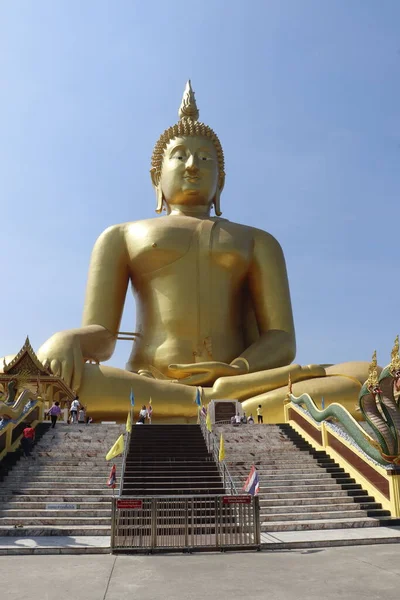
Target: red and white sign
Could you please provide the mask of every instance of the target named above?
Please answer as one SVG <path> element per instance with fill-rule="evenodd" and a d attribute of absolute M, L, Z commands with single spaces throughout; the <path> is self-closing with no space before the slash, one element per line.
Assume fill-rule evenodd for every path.
<path fill-rule="evenodd" d="M 122 510 L 128 509 L 132 509 L 141 510 L 143 507 L 143 500 L 137 499 L 119 499 L 121 500 L 117 500 L 117 509 Z"/>
<path fill-rule="evenodd" d="M 240 495 L 236 496 L 232 495 L 234 496 L 224 496 L 222 499 L 222 503 L 225 504 L 250 504 L 251 502 L 251 495 Z"/>

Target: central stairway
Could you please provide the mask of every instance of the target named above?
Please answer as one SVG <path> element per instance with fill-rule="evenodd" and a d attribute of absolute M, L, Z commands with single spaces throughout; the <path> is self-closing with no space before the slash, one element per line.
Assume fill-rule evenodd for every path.
<path fill-rule="evenodd" d="M 204 438 L 198 425 L 152 425 L 150 426 L 135 426 L 132 430 L 122 486 L 122 494 L 134 496 L 181 495 L 204 495 L 224 493 L 223 484 L 217 467 L 212 457 L 208 452 Z"/>
<path fill-rule="evenodd" d="M 223 434 L 225 442 L 226 463 L 234 480 L 239 493 L 247 477 L 252 464 L 256 465 L 260 480 L 260 519 L 262 532 L 296 531 L 387 526 L 400 524 L 400 520 L 391 518 L 389 511 L 385 510 L 331 458 L 324 452 L 317 451 L 288 425 L 282 425 L 241 425 L 237 427 L 222 425 L 215 428 L 217 435 Z"/>

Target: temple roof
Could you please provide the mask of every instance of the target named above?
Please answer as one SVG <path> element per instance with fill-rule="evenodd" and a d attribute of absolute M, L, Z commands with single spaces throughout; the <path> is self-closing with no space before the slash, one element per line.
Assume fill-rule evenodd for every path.
<path fill-rule="evenodd" d="M 37 377 L 44 376 L 51 376 L 51 371 L 47 366 L 43 365 L 32 348 L 28 335 L 22 348 L 8 364 L 4 360 L 3 369 L 4 374 L 11 375 L 16 375 L 23 371 L 28 375 Z"/>

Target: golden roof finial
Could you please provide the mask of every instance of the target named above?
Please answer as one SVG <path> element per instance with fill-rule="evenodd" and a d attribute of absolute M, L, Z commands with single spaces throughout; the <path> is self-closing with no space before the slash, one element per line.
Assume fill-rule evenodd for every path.
<path fill-rule="evenodd" d="M 192 81 L 188 80 L 185 87 L 181 104 L 178 113 L 180 119 L 184 118 L 184 117 L 192 119 L 193 121 L 197 121 L 199 117 L 199 111 L 195 99 L 195 95 L 191 86 L 191 82 Z"/>
<path fill-rule="evenodd" d="M 395 339 L 393 348 L 391 352 L 391 356 L 390 371 L 392 374 L 396 371 L 400 371 L 400 366 L 399 345 L 399 335 L 397 335 Z"/>
<path fill-rule="evenodd" d="M 370 389 L 378 384 L 377 361 L 377 356 L 376 349 L 372 355 L 372 359 L 370 364 L 369 367 L 368 375 L 367 384 L 368 389 Z"/>

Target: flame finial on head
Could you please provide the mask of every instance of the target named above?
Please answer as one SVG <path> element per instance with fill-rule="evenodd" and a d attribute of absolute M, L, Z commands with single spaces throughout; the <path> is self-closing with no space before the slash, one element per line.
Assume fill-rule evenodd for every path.
<path fill-rule="evenodd" d="M 194 93 L 191 85 L 191 81 L 189 79 L 186 84 L 181 104 L 179 108 L 178 114 L 180 119 L 185 117 L 197 121 L 199 117 L 199 111 L 196 102 Z"/>
<path fill-rule="evenodd" d="M 372 359 L 370 364 L 369 367 L 368 375 L 367 384 L 368 389 L 370 389 L 377 385 L 378 385 L 377 359 L 377 355 L 376 350 L 375 350 L 372 356 Z"/>
<path fill-rule="evenodd" d="M 392 374 L 396 371 L 400 371 L 400 366 L 399 345 L 399 335 L 397 335 L 395 339 L 393 348 L 391 353 L 391 357 L 390 370 Z"/>

